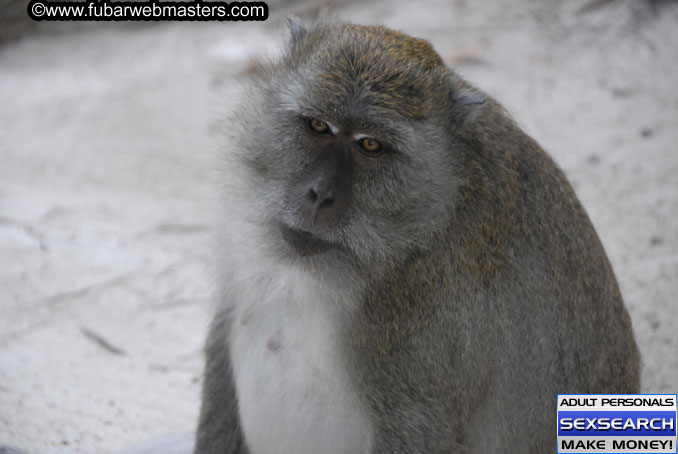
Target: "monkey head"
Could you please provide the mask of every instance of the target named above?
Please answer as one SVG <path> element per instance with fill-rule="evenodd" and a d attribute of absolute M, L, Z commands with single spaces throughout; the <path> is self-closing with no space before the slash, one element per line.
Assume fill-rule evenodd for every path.
<path fill-rule="evenodd" d="M 237 115 L 236 153 L 249 182 L 245 195 L 253 212 L 258 212 L 270 230 L 272 241 L 280 241 L 282 253 L 300 260 L 320 260 L 329 255 L 344 257 L 368 267 L 395 260 L 420 245 L 429 244 L 447 224 L 459 186 L 464 180 L 459 151 L 461 144 L 459 134 L 469 110 L 485 100 L 455 77 L 427 42 L 381 27 L 366 27 L 346 24 L 307 28 L 290 21 L 291 39 L 281 61 L 260 68 L 248 96 L 246 105 Z"/>

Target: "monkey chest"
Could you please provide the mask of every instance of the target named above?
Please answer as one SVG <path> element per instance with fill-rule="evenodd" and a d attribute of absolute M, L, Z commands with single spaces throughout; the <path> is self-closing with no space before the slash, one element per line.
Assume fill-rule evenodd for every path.
<path fill-rule="evenodd" d="M 267 294 L 249 294 L 250 299 L 239 302 L 235 308 L 230 343 L 233 372 L 237 393 L 241 424 L 251 454 L 282 453 L 310 454 L 325 453 L 366 453 L 369 447 L 370 424 L 353 387 L 340 350 L 341 342 L 336 315 L 312 290 L 299 288 L 297 284 L 290 288 L 285 285 L 277 286 L 278 290 Z"/>

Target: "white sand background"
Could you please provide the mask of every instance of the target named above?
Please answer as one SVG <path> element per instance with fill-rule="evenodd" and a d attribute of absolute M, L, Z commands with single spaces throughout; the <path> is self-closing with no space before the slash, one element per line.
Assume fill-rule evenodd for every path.
<path fill-rule="evenodd" d="M 218 113 L 232 104 L 236 78 L 245 77 L 249 57 L 271 54 L 284 35 L 282 20 L 292 10 L 304 15 L 314 10 L 313 3 L 271 2 L 270 19 L 264 23 L 173 23 L 72 29 L 60 23 L 59 33 L 51 33 L 50 24 L 0 47 L 0 443 L 23 447 L 33 453 L 108 453 L 154 436 L 194 430 L 198 413 L 203 359 L 201 349 L 209 317 L 214 279 L 211 241 L 216 183 L 221 176 L 213 170 L 221 147 L 214 139 L 214 128 L 229 128 Z M 643 391 L 678 392 L 678 50 L 678 1 L 473 1 L 432 2 L 371 1 L 339 4 L 334 10 L 339 18 L 358 23 L 384 24 L 430 40 L 443 57 L 462 74 L 505 104 L 520 124 L 544 146 L 567 173 L 596 226 L 615 269 L 630 312 L 643 357 Z"/>

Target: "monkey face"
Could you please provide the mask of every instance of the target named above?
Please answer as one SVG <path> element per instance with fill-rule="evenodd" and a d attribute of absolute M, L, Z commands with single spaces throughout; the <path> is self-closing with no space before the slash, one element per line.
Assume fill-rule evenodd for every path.
<path fill-rule="evenodd" d="M 283 245 L 283 250 L 300 257 L 342 255 L 366 265 L 396 258 L 418 244 L 428 244 L 449 218 L 456 190 L 462 180 L 457 170 L 451 123 L 454 117 L 448 109 L 451 93 L 448 70 L 426 42 L 415 43 L 427 51 L 412 55 L 399 52 L 399 48 L 412 48 L 412 42 L 405 46 L 399 40 L 413 40 L 396 32 L 374 33 L 373 49 L 365 49 L 365 39 L 352 39 L 355 34 L 372 34 L 370 27 L 337 26 L 299 38 L 282 62 L 264 70 L 250 95 L 249 104 L 238 114 L 237 153 L 246 170 L 251 204 L 276 234 L 269 237 Z"/>
<path fill-rule="evenodd" d="M 300 117 L 300 121 L 304 124 L 306 131 L 302 134 L 304 142 L 301 147 L 309 150 L 306 159 L 305 170 L 288 190 L 286 204 L 294 216 L 294 227 L 281 223 L 283 238 L 302 255 L 312 255 L 341 245 L 341 243 L 324 240 L 312 232 L 334 232 L 347 224 L 349 211 L 352 203 L 356 171 L 361 167 L 376 165 L 388 150 L 376 139 L 362 134 L 352 134 L 329 122 L 314 118 L 306 118 Z"/>

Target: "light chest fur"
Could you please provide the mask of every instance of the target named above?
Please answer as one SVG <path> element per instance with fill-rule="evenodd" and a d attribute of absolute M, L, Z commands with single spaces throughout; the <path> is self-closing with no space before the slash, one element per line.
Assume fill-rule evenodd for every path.
<path fill-rule="evenodd" d="M 340 291 L 329 290 L 317 282 L 305 271 L 289 265 L 262 267 L 253 272 L 259 278 L 246 280 L 250 285 L 238 292 L 234 302 L 230 343 L 231 355 L 242 427 L 251 454 L 293 453 L 298 454 L 359 454 L 368 452 L 371 433 L 370 423 L 349 380 L 349 374 L 341 353 L 341 317 L 350 303 Z"/>

